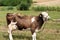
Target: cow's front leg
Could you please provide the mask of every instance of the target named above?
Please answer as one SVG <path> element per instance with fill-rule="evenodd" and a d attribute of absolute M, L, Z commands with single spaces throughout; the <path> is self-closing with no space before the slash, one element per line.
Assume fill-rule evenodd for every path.
<path fill-rule="evenodd" d="M 32 40 L 36 40 L 36 35 L 35 28 L 31 28 L 32 36 Z"/>
<path fill-rule="evenodd" d="M 32 35 L 32 40 L 36 40 L 36 33 L 35 31 Z"/>

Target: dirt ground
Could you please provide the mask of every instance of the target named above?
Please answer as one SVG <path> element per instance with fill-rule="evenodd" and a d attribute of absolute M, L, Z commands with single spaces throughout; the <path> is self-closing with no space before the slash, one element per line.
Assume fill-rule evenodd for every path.
<path fill-rule="evenodd" d="M 32 0 L 36 3 L 32 3 L 35 5 L 39 5 L 50 6 L 60 6 L 60 0 Z"/>

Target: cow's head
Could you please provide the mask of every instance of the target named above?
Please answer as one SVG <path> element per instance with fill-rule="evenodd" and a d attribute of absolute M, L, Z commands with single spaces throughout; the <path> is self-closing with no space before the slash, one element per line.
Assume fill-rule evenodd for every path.
<path fill-rule="evenodd" d="M 50 17 L 47 12 L 41 12 L 40 16 L 42 17 L 44 21 L 46 21 L 50 19 Z"/>

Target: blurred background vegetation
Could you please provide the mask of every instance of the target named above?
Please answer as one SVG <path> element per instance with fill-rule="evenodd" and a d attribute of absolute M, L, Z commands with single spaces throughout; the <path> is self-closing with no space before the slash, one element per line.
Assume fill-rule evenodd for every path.
<path fill-rule="evenodd" d="M 8 10 L 10 9 L 10 10 L 13 9 L 13 5 L 14 7 L 17 7 L 17 10 L 28 10 L 31 5 L 32 2 L 32 0 L 0 0 L 0 6 L 9 6 L 6 8 L 5 9 L 8 9 Z M 4 9 L 4 8 L 3 9 Z"/>
<path fill-rule="evenodd" d="M 1 12 L 3 10 L 14 10 L 12 9 L 17 10 L 28 10 L 41 11 L 60 11 L 60 6 L 44 6 L 40 5 L 38 6 L 34 6 L 33 3 L 36 3 L 32 1 L 34 0 L 0 0 L 0 8 Z M 5 6 L 6 7 L 1 7 L 1 6 Z"/>

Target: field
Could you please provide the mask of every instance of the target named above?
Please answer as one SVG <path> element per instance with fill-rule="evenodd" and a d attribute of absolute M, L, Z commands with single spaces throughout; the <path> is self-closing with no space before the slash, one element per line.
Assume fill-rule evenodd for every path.
<path fill-rule="evenodd" d="M 60 6 L 60 0 L 32 0 L 37 3 L 34 3 L 34 5 L 38 5 L 49 6 Z"/>
<path fill-rule="evenodd" d="M 54 20 L 50 20 L 46 22 L 47 23 L 43 25 L 44 29 L 43 31 L 37 33 L 37 40 L 60 40 L 60 19 L 59 21 L 60 17 L 60 12 L 58 11 L 48 11 L 49 14 L 51 18 L 52 19 Z M 10 12 L 11 13 L 20 13 L 24 15 L 33 15 L 34 16 L 39 15 L 40 12 L 38 11 L 15 11 L 17 10 L 13 11 L 14 10 L 6 11 L 8 10 L 4 11 L 0 11 L 0 40 L 9 40 L 8 37 L 7 28 L 8 30 L 6 22 L 6 13 Z M 17 30 L 13 32 L 13 36 L 14 40 L 31 40 L 32 39 L 31 35 L 32 35 L 30 31 L 26 30 L 27 31 L 21 31 Z"/>

